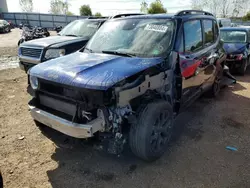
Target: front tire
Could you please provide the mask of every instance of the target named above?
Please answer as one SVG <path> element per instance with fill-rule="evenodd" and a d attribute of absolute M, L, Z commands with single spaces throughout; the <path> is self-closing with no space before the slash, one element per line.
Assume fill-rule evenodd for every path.
<path fill-rule="evenodd" d="M 164 153 L 170 140 L 172 134 L 173 128 L 173 110 L 171 105 L 167 102 L 163 100 L 157 100 L 159 101 L 152 102 L 141 108 L 140 112 L 138 114 L 137 121 L 131 125 L 129 136 L 129 141 L 130 147 L 133 153 L 138 157 L 144 160 L 149 161 L 153 161 L 161 157 Z"/>

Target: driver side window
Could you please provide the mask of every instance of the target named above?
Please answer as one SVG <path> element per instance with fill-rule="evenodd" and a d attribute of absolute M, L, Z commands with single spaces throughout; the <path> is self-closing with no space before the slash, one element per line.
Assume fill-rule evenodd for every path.
<path fill-rule="evenodd" d="M 200 20 L 192 20 L 184 23 L 184 42 L 185 52 L 189 52 L 190 53 L 198 51 L 203 47 L 202 33 L 201 22 Z"/>

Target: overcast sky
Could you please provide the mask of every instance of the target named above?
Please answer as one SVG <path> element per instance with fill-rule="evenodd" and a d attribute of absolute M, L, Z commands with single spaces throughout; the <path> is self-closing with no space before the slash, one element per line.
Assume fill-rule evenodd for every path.
<path fill-rule="evenodd" d="M 69 11 L 73 12 L 75 14 L 79 14 L 79 7 L 84 4 L 86 4 L 90 5 L 93 14 L 99 11 L 102 15 L 107 16 L 119 13 L 134 12 L 139 12 L 140 10 L 140 4 L 143 0 L 67 0 L 70 4 Z M 191 8 L 190 7 L 190 0 L 162 0 L 163 3 L 165 8 L 167 8 L 168 12 L 170 13 L 174 13 L 180 10 L 187 9 Z M 47 13 L 49 12 L 50 6 L 50 0 L 33 0 L 34 8 L 34 12 Z M 19 4 L 19 0 L 7 0 L 8 8 L 9 12 L 20 12 L 21 10 Z M 146 1 L 149 5 L 150 3 L 155 0 L 146 0 Z"/>

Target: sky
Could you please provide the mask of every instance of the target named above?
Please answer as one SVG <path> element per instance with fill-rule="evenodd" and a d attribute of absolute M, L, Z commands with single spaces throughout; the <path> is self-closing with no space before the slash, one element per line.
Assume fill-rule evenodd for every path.
<path fill-rule="evenodd" d="M 97 12 L 99 12 L 103 15 L 105 16 L 109 16 L 120 13 L 125 13 L 140 12 L 140 5 L 142 1 L 143 0 L 66 0 L 70 3 L 69 11 L 77 15 L 79 14 L 79 7 L 82 5 L 86 4 L 90 5 L 93 14 Z M 186 9 L 190 9 L 191 5 L 190 0 L 162 0 L 164 7 L 167 8 L 168 12 L 170 13 L 174 13 L 180 10 Z M 49 12 L 50 6 L 50 0 L 33 0 L 34 10 L 34 12 L 47 13 Z M 7 2 L 9 12 L 21 12 L 21 10 L 19 4 L 19 0 L 6 0 Z M 155 0 L 147 0 L 145 1 L 149 4 Z"/>

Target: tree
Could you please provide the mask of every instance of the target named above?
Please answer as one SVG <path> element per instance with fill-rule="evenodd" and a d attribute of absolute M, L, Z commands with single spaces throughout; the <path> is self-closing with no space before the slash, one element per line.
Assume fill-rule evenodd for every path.
<path fill-rule="evenodd" d="M 51 0 L 50 5 L 50 12 L 53 14 L 66 14 L 68 13 L 68 9 L 69 5 L 68 2 L 64 2 L 63 0 Z"/>
<path fill-rule="evenodd" d="M 33 0 L 19 0 L 19 4 L 23 12 L 32 12 L 33 10 Z"/>
<path fill-rule="evenodd" d="M 250 19 L 250 12 L 249 12 L 244 16 L 243 15 L 242 20 L 245 21 L 249 21 Z"/>
<path fill-rule="evenodd" d="M 151 3 L 149 8 L 148 11 L 149 14 L 165 13 L 168 11 L 164 8 L 164 7 L 161 1 L 162 0 L 154 0 L 156 1 Z"/>
<path fill-rule="evenodd" d="M 146 13 L 144 14 L 148 13 L 148 4 L 144 1 L 146 0 L 143 0 L 141 4 L 141 7 L 140 12 L 142 13 Z"/>
<path fill-rule="evenodd" d="M 75 14 L 69 11 L 67 11 L 66 15 L 70 16 L 74 16 Z"/>
<path fill-rule="evenodd" d="M 230 0 L 221 0 L 220 3 L 220 12 L 221 10 L 220 15 L 224 18 L 225 18 L 229 16 L 229 5 L 231 4 Z"/>
<path fill-rule="evenodd" d="M 191 0 L 192 8 L 195 9 L 202 10 L 200 9 L 205 9 L 215 15 L 213 16 L 226 17 L 231 17 L 229 16 L 238 17 L 240 13 L 241 14 L 246 14 L 249 6 L 250 0 Z"/>
<path fill-rule="evenodd" d="M 97 14 L 96 12 L 94 16 L 98 17 L 102 17 L 102 14 L 99 12 L 97 12 Z"/>
<path fill-rule="evenodd" d="M 80 8 L 80 15 L 83 16 L 92 16 L 92 12 L 90 6 L 88 5 L 82 5 Z"/>
<path fill-rule="evenodd" d="M 204 1 L 202 0 L 191 0 L 191 8 L 194 10 L 203 10 L 204 6 Z"/>
<path fill-rule="evenodd" d="M 249 0 L 233 0 L 233 4 L 232 2 L 234 8 L 232 14 L 233 17 L 238 17 L 241 12 L 241 15 L 243 15 L 247 14 L 248 6 L 245 6 L 249 4 Z"/>

